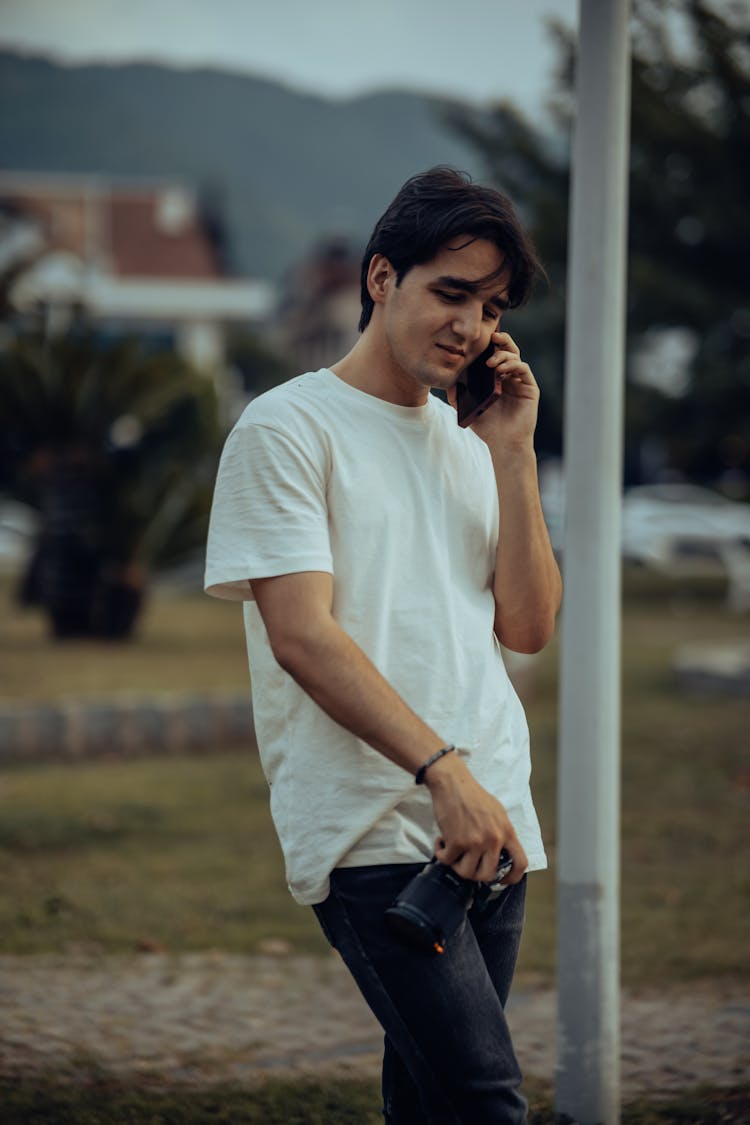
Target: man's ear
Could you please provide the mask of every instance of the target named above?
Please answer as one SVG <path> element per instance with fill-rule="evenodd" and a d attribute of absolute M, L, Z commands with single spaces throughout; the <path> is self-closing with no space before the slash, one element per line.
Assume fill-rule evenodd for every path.
<path fill-rule="evenodd" d="M 396 283 L 396 273 L 391 263 L 381 254 L 375 253 L 370 260 L 367 277 L 367 286 L 369 294 L 375 304 L 383 302 L 391 286 Z"/>

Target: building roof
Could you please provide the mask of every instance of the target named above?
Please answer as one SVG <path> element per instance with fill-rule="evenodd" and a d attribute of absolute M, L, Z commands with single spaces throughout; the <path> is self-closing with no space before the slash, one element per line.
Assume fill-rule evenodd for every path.
<path fill-rule="evenodd" d="M 224 276 L 211 223 L 202 212 L 194 193 L 179 183 L 139 184 L 109 182 L 99 177 L 61 177 L 25 176 L 17 174 L 0 174 L 0 199 L 17 217 L 30 219 L 40 227 L 48 251 L 67 251 L 105 275 L 122 278 L 160 278 L 174 280 L 210 280 Z"/>
<path fill-rule="evenodd" d="M 109 252 L 112 272 L 119 277 L 165 277 L 188 280 L 218 278 L 222 274 L 213 242 L 192 201 L 177 189 L 169 189 L 161 194 L 111 195 L 108 200 Z"/>

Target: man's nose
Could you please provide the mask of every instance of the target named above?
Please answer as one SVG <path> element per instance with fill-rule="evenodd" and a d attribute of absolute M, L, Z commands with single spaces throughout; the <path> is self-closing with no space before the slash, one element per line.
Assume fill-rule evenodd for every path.
<path fill-rule="evenodd" d="M 479 338 L 482 322 L 482 309 L 468 304 L 455 312 L 452 324 L 453 331 L 462 339 L 472 342 Z"/>

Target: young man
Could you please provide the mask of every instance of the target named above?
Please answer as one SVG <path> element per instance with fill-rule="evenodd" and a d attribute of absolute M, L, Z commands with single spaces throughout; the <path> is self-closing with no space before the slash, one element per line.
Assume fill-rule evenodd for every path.
<path fill-rule="evenodd" d="M 437 168 L 409 179 L 376 226 L 363 259 L 361 334 L 352 351 L 331 368 L 304 374 L 252 401 L 227 440 L 217 481 L 208 547 L 206 589 L 214 595 L 243 600 L 258 741 L 291 892 L 298 902 L 311 905 L 385 1030 L 383 1085 L 385 1119 L 401 1125 L 518 1122 L 526 1117 L 519 1073 L 504 1015 L 522 927 L 526 872 L 547 865 L 529 790 L 530 763 L 525 715 L 505 672 L 499 643 L 525 654 L 541 649 L 552 635 L 562 589 L 540 506 L 533 441 L 539 392 L 530 368 L 500 321 L 505 311 L 526 301 L 538 262 L 507 198 L 447 168 Z M 387 929 L 383 912 L 432 855 L 468 880 L 492 881 L 503 846 L 514 860 L 505 891 L 483 906 L 476 905 L 441 957 L 408 947 Z M 429 391 L 443 389 L 452 403 L 462 371 L 491 343 L 497 399 L 470 429 L 458 427 L 455 410 Z"/>

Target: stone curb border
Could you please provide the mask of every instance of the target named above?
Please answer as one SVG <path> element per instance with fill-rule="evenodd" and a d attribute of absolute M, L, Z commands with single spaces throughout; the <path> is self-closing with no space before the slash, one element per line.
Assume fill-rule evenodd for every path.
<path fill-rule="evenodd" d="M 124 757 L 150 753 L 169 753 L 187 750 L 207 750 L 255 740 L 250 693 L 223 693 L 197 694 L 176 693 L 153 695 L 129 695 L 92 699 L 66 699 L 0 707 L 0 764 L 16 761 L 68 760 L 107 756 Z"/>
<path fill-rule="evenodd" d="M 220 749 L 228 745 L 255 741 L 250 693 L 236 692 L 134 694 L 129 693 L 103 698 L 71 698 L 0 706 L 0 763 L 69 760 L 92 757 L 125 757 L 145 754 Z M 683 645 L 678 649 L 672 665 L 678 685 L 684 692 L 750 696 L 750 642 Z M 525 668 L 510 668 L 516 675 Z"/>

